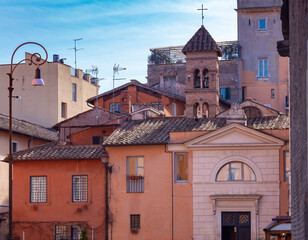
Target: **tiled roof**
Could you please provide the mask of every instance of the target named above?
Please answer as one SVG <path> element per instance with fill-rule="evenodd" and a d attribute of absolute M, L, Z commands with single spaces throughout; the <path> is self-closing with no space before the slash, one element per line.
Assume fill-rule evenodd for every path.
<path fill-rule="evenodd" d="M 222 53 L 215 41 L 210 34 L 205 28 L 203 25 L 200 28 L 194 35 L 186 44 L 183 48 L 182 51 L 185 55 L 187 52 L 191 52 L 210 51 L 217 51 L 219 57 L 220 56 L 221 58 L 222 54 Z"/>
<path fill-rule="evenodd" d="M 112 134 L 105 142 L 105 146 L 112 145 L 124 145 L 163 144 L 168 143 L 169 139 L 169 132 L 186 131 L 196 131 L 215 130 L 221 127 L 225 124 L 225 119 L 198 119 L 198 120 L 190 118 L 163 118 L 161 119 L 152 119 L 136 121 L 130 121 L 125 123 L 112 133 Z"/>
<path fill-rule="evenodd" d="M 289 127 L 289 117 L 285 115 L 279 115 L 276 117 L 252 117 L 247 120 L 247 126 L 254 129 L 258 130 L 275 129 L 288 129 Z"/>
<path fill-rule="evenodd" d="M 111 134 L 104 144 L 105 146 L 120 145 L 136 145 L 159 144 L 167 144 L 169 140 L 169 132 L 192 131 L 213 131 L 226 125 L 226 119 L 224 118 L 203 119 L 181 118 L 163 118 L 161 119 L 151 119 L 136 121 L 130 121 L 123 124 Z M 250 118 L 247 122 L 247 127 L 258 130 L 271 129 L 289 129 L 289 117 L 282 115 L 277 116 L 279 117 L 255 118 Z"/>
<path fill-rule="evenodd" d="M 54 130 L 48 129 L 36 124 L 31 123 L 23 120 L 19 120 L 14 118 L 12 120 L 12 129 L 13 133 L 15 133 L 29 136 L 50 141 L 57 141 L 58 139 L 58 132 Z M 0 115 L 0 129 L 8 131 L 9 129 L 9 117 L 5 115 L 1 114 Z"/>
<path fill-rule="evenodd" d="M 67 145 L 56 142 L 54 142 L 37 147 L 13 153 L 13 157 L 14 161 L 35 160 L 58 160 L 81 159 L 99 159 L 104 156 L 108 156 L 105 150 L 101 145 L 78 145 L 80 146 L 72 145 Z"/>
<path fill-rule="evenodd" d="M 146 89 L 154 92 L 157 93 L 173 98 L 176 98 L 185 101 L 185 97 L 179 95 L 173 94 L 169 92 L 154 88 L 145 84 L 143 84 L 136 80 L 131 80 L 131 82 L 124 84 L 114 89 L 114 92 L 121 91 L 121 90 L 133 85 L 138 87 Z M 97 97 L 99 98 L 113 93 L 113 90 L 109 90 L 111 91 L 108 91 L 98 95 Z M 91 103 L 92 102 L 96 100 L 96 96 L 88 99 L 87 102 Z"/>

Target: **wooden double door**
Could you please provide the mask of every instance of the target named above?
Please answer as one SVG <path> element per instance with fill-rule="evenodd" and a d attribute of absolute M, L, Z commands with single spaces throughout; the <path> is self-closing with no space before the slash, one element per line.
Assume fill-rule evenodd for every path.
<path fill-rule="evenodd" d="M 250 212 L 222 212 L 222 240 L 251 240 L 251 219 Z"/>

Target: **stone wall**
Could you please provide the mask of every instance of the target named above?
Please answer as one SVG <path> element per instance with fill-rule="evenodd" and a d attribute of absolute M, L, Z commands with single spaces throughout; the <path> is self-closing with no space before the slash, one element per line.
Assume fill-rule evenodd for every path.
<path fill-rule="evenodd" d="M 251 240 L 256 240 L 264 236 L 263 228 L 268 225 L 273 217 L 279 215 L 279 150 L 235 150 L 193 151 L 193 218 L 194 240 L 221 240 L 221 211 L 239 212 L 247 211 L 251 212 Z M 256 182 L 215 182 L 215 178 L 217 173 L 222 166 L 229 161 L 240 161 L 245 163 L 251 167 L 255 173 L 256 177 Z M 215 204 L 211 196 L 215 195 L 236 195 L 231 199 L 217 200 Z M 253 198 L 257 195 L 262 195 L 259 200 Z M 240 195 L 247 196 L 241 198 Z M 248 196 L 251 195 L 251 200 Z"/>

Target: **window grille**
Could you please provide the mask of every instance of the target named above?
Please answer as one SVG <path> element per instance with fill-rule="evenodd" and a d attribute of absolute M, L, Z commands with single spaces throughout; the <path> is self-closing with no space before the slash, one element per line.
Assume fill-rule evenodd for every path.
<path fill-rule="evenodd" d="M 56 225 L 55 228 L 55 240 L 69 240 L 69 226 L 65 225 Z"/>
<path fill-rule="evenodd" d="M 140 214 L 132 214 L 134 215 L 130 215 L 130 228 L 131 230 L 135 230 L 140 229 Z"/>
<path fill-rule="evenodd" d="M 47 202 L 47 176 L 31 176 L 30 179 L 30 202 L 32 203 Z"/>
<path fill-rule="evenodd" d="M 81 230 L 80 226 L 71 226 L 71 240 L 79 240 L 81 235 Z"/>
<path fill-rule="evenodd" d="M 72 197 L 72 201 L 75 202 L 87 202 L 88 200 L 88 176 L 86 175 L 77 175 L 72 177 L 72 184 L 73 182 L 72 190 L 73 188 Z"/>

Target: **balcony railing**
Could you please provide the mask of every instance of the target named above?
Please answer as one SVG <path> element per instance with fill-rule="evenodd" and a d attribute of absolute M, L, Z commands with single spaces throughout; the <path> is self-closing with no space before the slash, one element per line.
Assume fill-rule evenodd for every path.
<path fill-rule="evenodd" d="M 144 177 L 138 178 L 133 178 L 129 176 L 127 178 L 127 192 L 130 193 L 139 193 L 144 192 Z"/>

